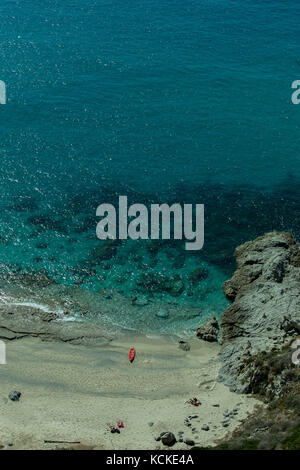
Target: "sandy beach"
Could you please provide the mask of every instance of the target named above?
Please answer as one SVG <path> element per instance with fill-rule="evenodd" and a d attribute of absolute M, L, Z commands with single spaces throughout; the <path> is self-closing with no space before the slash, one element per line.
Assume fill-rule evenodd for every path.
<path fill-rule="evenodd" d="M 197 445 L 206 446 L 230 432 L 252 411 L 257 401 L 249 396 L 231 393 L 229 389 L 216 381 L 219 366 L 218 355 L 220 346 L 195 339 L 190 341 L 191 350 L 186 352 L 178 348 L 178 339 L 171 337 L 155 337 L 147 338 L 130 336 L 97 346 L 86 346 L 55 342 L 44 342 L 37 338 L 25 338 L 7 342 L 7 365 L 0 365 L 1 394 L 0 399 L 1 426 L 0 433 L 0 444 L 8 449 L 52 449 L 67 448 L 124 449 L 162 449 L 167 448 L 155 439 L 160 433 L 170 431 L 180 438 L 179 431 L 183 432 L 183 438 L 193 439 Z M 107 423 L 116 424 L 119 419 L 126 425 L 119 434 L 111 434 Z M 15 389 L 23 393 L 17 403 L 8 399 L 8 393 Z M 223 427 L 224 413 L 238 409 L 227 427 Z M 131 346 L 135 347 L 137 355 L 132 365 L 128 360 L 128 351 Z M 197 397 L 202 403 L 197 408 L 185 402 L 192 397 Z M 172 449 L 188 449 L 187 444 L 178 441 Z M 185 426 L 184 420 L 191 415 L 198 415 L 190 420 L 191 426 Z M 48 441 L 81 442 L 73 445 L 66 443 L 44 443 Z M 203 430 L 201 426 L 208 426 L 210 430 Z"/>

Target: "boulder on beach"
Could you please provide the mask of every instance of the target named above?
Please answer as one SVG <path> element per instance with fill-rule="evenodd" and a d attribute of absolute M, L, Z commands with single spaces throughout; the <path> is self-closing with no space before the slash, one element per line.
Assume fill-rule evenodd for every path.
<path fill-rule="evenodd" d="M 183 350 L 184 351 L 190 351 L 191 347 L 189 343 L 187 341 L 181 340 L 179 342 L 179 348 Z"/>
<path fill-rule="evenodd" d="M 176 439 L 174 434 L 170 432 L 166 432 L 161 436 L 161 440 L 164 445 L 168 446 L 172 446 L 176 443 Z"/>
<path fill-rule="evenodd" d="M 214 342 L 218 341 L 219 327 L 218 322 L 215 317 L 212 317 L 212 319 L 208 321 L 208 322 L 201 326 L 196 330 L 196 334 L 199 339 L 210 342 Z"/>

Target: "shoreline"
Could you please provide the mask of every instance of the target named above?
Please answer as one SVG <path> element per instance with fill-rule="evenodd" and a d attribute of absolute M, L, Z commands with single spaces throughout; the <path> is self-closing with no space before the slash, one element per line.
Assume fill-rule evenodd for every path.
<path fill-rule="evenodd" d="M 203 323 L 209 320 L 208 313 L 198 306 L 184 306 L 176 302 L 153 302 L 148 300 L 145 304 L 142 296 L 128 297 L 114 289 L 93 292 L 77 286 L 72 287 L 56 283 L 43 274 L 37 274 L 38 279 L 28 275 L 20 280 L 13 276 L 7 280 L 0 280 L 0 321 L 4 320 L 4 326 L 14 329 L 16 324 L 26 331 L 31 328 L 35 333 L 36 329 L 35 318 L 44 324 L 49 323 L 49 329 L 55 330 L 55 323 L 79 325 L 86 331 L 91 330 L 94 336 L 94 328 L 101 329 L 114 338 L 116 333 L 120 335 L 130 331 L 134 334 L 161 335 L 172 335 L 182 338 L 193 337 L 196 329 Z M 220 314 L 217 308 L 210 312 L 219 318 Z M 62 327 L 69 330 L 71 325 Z"/>

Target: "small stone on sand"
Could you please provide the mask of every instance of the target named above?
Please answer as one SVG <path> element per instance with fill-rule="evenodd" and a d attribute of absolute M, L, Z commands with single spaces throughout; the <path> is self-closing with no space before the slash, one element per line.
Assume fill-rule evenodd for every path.
<path fill-rule="evenodd" d="M 176 439 L 173 433 L 169 432 L 167 432 L 162 435 L 161 440 L 163 444 L 168 446 L 172 446 L 176 443 Z"/>
<path fill-rule="evenodd" d="M 9 399 L 12 401 L 19 401 L 19 400 L 21 396 L 21 392 L 17 391 L 11 391 L 9 394 Z"/>

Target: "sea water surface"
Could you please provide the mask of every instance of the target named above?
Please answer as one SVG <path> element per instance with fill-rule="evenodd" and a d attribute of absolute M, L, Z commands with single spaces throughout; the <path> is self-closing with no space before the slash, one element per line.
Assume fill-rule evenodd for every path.
<path fill-rule="evenodd" d="M 138 0 L 51 0 L 37 1 L 1 0 L 0 77 L 7 85 L 7 105 L 0 105 L 0 208 L 0 254 L 2 281 L 1 295 L 8 301 L 17 301 L 8 296 L 5 282 L 23 279 L 27 287 L 31 279 L 36 298 L 46 299 L 42 285 L 35 282 L 36 275 L 47 276 L 62 286 L 74 287 L 70 298 L 76 296 L 77 313 L 87 319 L 91 313 L 96 317 L 104 298 L 119 306 L 110 319 L 119 326 L 162 331 L 191 329 L 212 315 L 220 316 L 227 304 L 220 287 L 234 270 L 233 250 L 237 245 L 270 230 L 289 230 L 299 240 L 300 188 L 300 108 L 291 102 L 291 83 L 300 78 L 300 5 L 289 0 Z M 133 242 L 104 245 L 95 237 L 96 209 L 100 203 L 116 203 L 118 195 L 127 195 L 130 203 L 205 203 L 205 246 L 200 252 L 186 252 L 182 243 Z M 54 305 L 62 296 L 57 287 L 52 293 Z M 122 296 L 135 308 L 122 310 Z M 32 302 L 27 290 L 21 301 Z M 171 308 L 183 308 L 177 316 Z M 158 318 L 156 309 L 164 309 Z"/>

